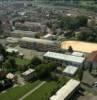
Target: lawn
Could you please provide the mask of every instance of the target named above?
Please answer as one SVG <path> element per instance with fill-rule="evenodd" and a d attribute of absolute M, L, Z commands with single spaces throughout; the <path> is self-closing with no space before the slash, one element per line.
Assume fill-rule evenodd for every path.
<path fill-rule="evenodd" d="M 47 81 L 46 83 L 33 93 L 24 99 L 25 100 L 48 100 L 48 99 L 51 95 L 53 91 L 54 90 L 58 87 L 60 86 L 60 87 L 68 81 L 66 80 L 61 80 L 60 83 L 59 83 L 55 81 Z"/>
<path fill-rule="evenodd" d="M 17 100 L 28 92 L 34 88 L 40 83 L 42 82 L 40 81 L 39 80 L 34 82 L 30 83 L 25 84 L 27 85 L 21 86 L 13 87 L 7 90 L 7 92 L 3 93 L 0 94 L 0 100 Z"/>
<path fill-rule="evenodd" d="M 16 58 L 16 64 L 21 65 L 25 65 L 29 64 L 30 60 L 26 59 Z"/>

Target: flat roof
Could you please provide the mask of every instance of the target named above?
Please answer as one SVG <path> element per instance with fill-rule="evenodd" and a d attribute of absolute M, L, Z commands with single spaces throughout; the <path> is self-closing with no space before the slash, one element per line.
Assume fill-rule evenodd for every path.
<path fill-rule="evenodd" d="M 51 37 L 53 35 L 51 34 L 47 34 L 42 37 L 46 38 Z"/>
<path fill-rule="evenodd" d="M 70 45 L 71 47 L 72 45 L 72 47 L 74 51 L 78 51 L 82 52 L 91 53 L 92 51 L 96 51 L 97 49 L 97 43 L 91 43 L 78 41 L 63 41 L 61 44 L 61 48 L 64 49 L 68 49 Z"/>
<path fill-rule="evenodd" d="M 19 52 L 17 49 L 13 48 L 9 48 L 5 50 L 10 53 L 15 52 Z"/>
<path fill-rule="evenodd" d="M 73 52 L 72 55 L 75 56 L 81 57 L 84 56 L 84 53 L 78 52 Z"/>
<path fill-rule="evenodd" d="M 58 90 L 56 94 L 51 97 L 50 96 L 50 100 L 63 100 L 67 98 L 80 84 L 80 82 L 76 80 L 72 79 L 68 81 L 62 88 Z"/>
<path fill-rule="evenodd" d="M 64 73 L 68 74 L 73 75 L 77 72 L 78 68 L 74 66 L 66 66 L 66 67 L 63 72 Z"/>
<path fill-rule="evenodd" d="M 27 31 L 19 30 L 15 30 L 10 33 L 17 34 L 29 34 L 27 35 L 32 34 L 34 35 L 38 32 Z"/>
<path fill-rule="evenodd" d="M 29 69 L 26 71 L 22 73 L 22 75 L 26 75 L 25 76 L 30 74 L 34 72 L 36 70 L 29 68 L 31 69 Z"/>
<path fill-rule="evenodd" d="M 43 39 L 39 39 L 26 37 L 24 37 L 20 39 L 22 40 L 20 41 L 28 42 L 39 43 L 44 44 L 48 44 L 53 45 L 57 43 L 54 41 Z"/>
<path fill-rule="evenodd" d="M 47 57 L 57 59 L 64 61 L 74 62 L 79 63 L 84 63 L 82 62 L 86 59 L 84 57 L 80 57 L 69 55 L 59 53 L 51 52 L 50 53 L 49 51 L 45 53 L 44 56 L 45 57 Z"/>
<path fill-rule="evenodd" d="M 12 79 L 16 76 L 14 74 L 10 73 L 8 73 L 6 77 L 6 78 L 11 79 Z"/>

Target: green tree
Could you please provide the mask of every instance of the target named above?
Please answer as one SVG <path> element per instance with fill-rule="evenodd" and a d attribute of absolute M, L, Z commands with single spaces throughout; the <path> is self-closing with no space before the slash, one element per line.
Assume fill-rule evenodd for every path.
<path fill-rule="evenodd" d="M 90 74 L 91 73 L 93 68 L 92 63 L 90 63 L 89 70 Z"/>
<path fill-rule="evenodd" d="M 3 45 L 1 43 L 0 46 L 0 53 L 6 58 L 7 57 L 7 53 Z"/>
<path fill-rule="evenodd" d="M 10 58 L 4 62 L 2 68 L 3 70 L 7 71 L 11 71 L 12 72 L 16 71 L 17 67 L 16 63 L 14 58 Z"/>
<path fill-rule="evenodd" d="M 84 72 L 83 69 L 80 69 L 79 73 L 78 74 L 79 80 L 82 81 Z"/>
<path fill-rule="evenodd" d="M 72 46 L 69 46 L 68 51 L 68 52 L 72 53 L 73 51 L 73 50 Z"/>
<path fill-rule="evenodd" d="M 54 63 L 50 63 L 46 64 L 41 64 L 37 66 L 35 70 L 36 70 L 37 77 L 40 78 L 44 78 L 49 76 L 50 77 L 52 71 L 56 68 L 56 64 Z"/>
<path fill-rule="evenodd" d="M 42 61 L 41 59 L 37 57 L 33 57 L 30 63 L 31 68 L 32 67 L 35 67 L 43 62 Z"/>

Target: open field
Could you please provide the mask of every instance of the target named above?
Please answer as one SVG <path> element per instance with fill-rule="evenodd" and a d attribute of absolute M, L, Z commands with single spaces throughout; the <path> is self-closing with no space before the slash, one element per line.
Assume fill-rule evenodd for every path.
<path fill-rule="evenodd" d="M 39 81 L 36 81 L 32 83 L 27 83 L 26 85 L 20 86 L 22 85 L 15 87 L 13 87 L 9 89 L 4 93 L 0 93 L 0 100 L 17 100 L 21 97 L 23 96 L 31 90 L 41 83 L 41 81 L 37 80 Z"/>
<path fill-rule="evenodd" d="M 22 100 L 21 98 L 23 97 L 23 100 L 44 100 L 48 100 L 48 99 L 51 95 L 54 90 L 56 90 L 55 93 L 57 90 L 55 89 L 60 88 L 69 80 L 65 78 L 60 78 L 60 80 L 56 81 L 47 81 L 45 82 L 44 80 L 45 84 L 41 85 L 43 82 L 43 81 L 38 80 L 34 82 L 30 83 L 26 83 L 26 84 L 22 86 L 23 85 L 19 85 L 16 87 L 9 88 L 9 89 L 5 91 L 7 92 L 1 93 L 0 94 L 0 100 Z"/>
<path fill-rule="evenodd" d="M 97 44 L 95 43 L 91 43 L 78 41 L 65 41 L 61 43 L 61 48 L 64 49 L 68 49 L 69 46 L 72 46 L 73 50 L 76 51 L 82 52 L 91 53 L 93 51 L 97 50 Z"/>
<path fill-rule="evenodd" d="M 30 95 L 23 100 L 48 100 L 49 96 L 50 98 L 53 91 L 54 90 L 58 87 L 63 87 L 61 86 L 67 82 L 68 81 L 63 79 L 59 82 L 61 83 L 59 83 L 55 81 L 49 81 L 47 82 L 42 86 Z"/>
<path fill-rule="evenodd" d="M 21 65 L 25 65 L 29 64 L 30 60 L 26 59 L 16 58 L 16 64 Z"/>
<path fill-rule="evenodd" d="M 22 48 L 18 46 L 15 47 L 15 48 L 24 54 L 24 59 L 28 59 L 31 60 L 34 56 L 38 56 L 40 59 L 44 53 L 43 52 L 39 52 L 35 50 L 30 49 Z"/>
<path fill-rule="evenodd" d="M 51 92 L 56 86 L 57 85 L 56 82 L 48 82 L 45 84 L 36 91 L 24 99 L 25 100 L 49 100 L 47 98 L 50 96 Z"/>

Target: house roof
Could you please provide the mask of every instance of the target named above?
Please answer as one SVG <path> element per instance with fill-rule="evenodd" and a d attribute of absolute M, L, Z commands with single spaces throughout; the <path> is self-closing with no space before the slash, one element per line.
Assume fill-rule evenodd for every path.
<path fill-rule="evenodd" d="M 10 73 L 8 73 L 6 77 L 6 78 L 11 79 L 12 79 L 16 76 L 14 74 Z"/>
<path fill-rule="evenodd" d="M 31 69 L 29 69 L 26 71 L 21 74 L 26 76 L 34 72 L 36 70 L 29 68 Z"/>
<path fill-rule="evenodd" d="M 97 62 L 97 51 L 94 51 L 91 53 L 87 56 L 87 61 Z"/>

